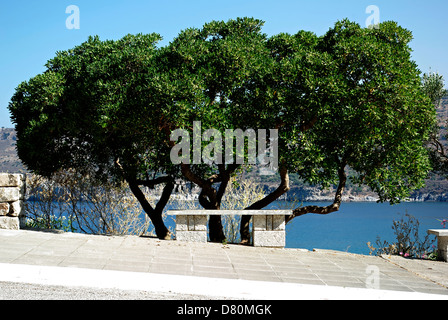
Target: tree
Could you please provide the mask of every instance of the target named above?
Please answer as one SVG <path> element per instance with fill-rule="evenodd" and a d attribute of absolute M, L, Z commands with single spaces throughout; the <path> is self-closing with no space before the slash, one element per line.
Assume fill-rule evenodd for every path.
<path fill-rule="evenodd" d="M 260 78 L 250 87 L 240 91 L 244 101 L 233 113 L 239 119 L 253 119 L 255 109 L 259 119 L 270 119 L 270 126 L 279 129 L 279 156 L 281 183 L 278 189 L 263 199 L 273 198 L 289 189 L 288 171 L 295 173 L 307 183 L 325 188 L 336 185 L 334 202 L 327 206 L 307 206 L 296 208 L 286 221 L 308 213 L 328 214 L 339 210 L 347 180 L 347 171 L 349 167 L 354 174 L 350 178 L 354 184 L 368 186 L 379 195 L 381 202 L 388 201 L 393 204 L 408 196 L 411 190 L 421 187 L 430 168 L 428 154 L 424 147 L 435 119 L 435 112 L 420 86 L 419 72 L 416 65 L 410 58 L 411 50 L 408 45 L 412 38 L 411 33 L 392 22 L 386 22 L 373 29 L 363 29 L 358 24 L 346 20 L 338 22 L 322 38 L 302 30 L 295 35 L 281 34 L 269 39 L 267 43 L 274 65 L 271 72 Z M 249 223 L 248 217 L 241 222 L 242 237 L 248 237 Z M 249 207 L 255 209 L 263 207 L 268 201 L 260 201 Z M 255 126 L 267 125 L 259 122 Z"/>
<path fill-rule="evenodd" d="M 347 20 L 339 22 L 322 37 L 302 30 L 295 35 L 281 34 L 268 38 L 260 33 L 261 21 L 245 20 L 209 23 L 201 30 L 187 30 L 174 43 L 176 52 L 182 56 L 182 67 L 191 66 L 188 72 L 203 79 L 203 95 L 209 99 L 195 108 L 188 121 L 200 119 L 216 128 L 277 128 L 280 135 L 279 144 L 280 186 L 264 198 L 250 205 L 247 209 L 261 209 L 289 190 L 288 172 L 295 172 L 306 182 L 324 187 L 336 185 L 335 200 L 331 205 L 324 207 L 309 206 L 298 208 L 286 220 L 308 213 L 326 214 L 339 210 L 347 179 L 346 169 L 351 168 L 356 175 L 350 178 L 359 185 L 365 184 L 378 193 L 381 201 L 398 202 L 416 188 L 421 187 L 430 167 L 427 153 L 423 145 L 434 121 L 434 111 L 420 87 L 419 72 L 415 63 L 410 60 L 409 42 L 412 38 L 411 33 L 392 22 L 386 22 L 373 29 L 365 29 Z M 193 174 L 190 166 L 184 166 L 183 171 L 187 178 L 201 186 L 205 195 L 211 184 L 222 181 L 222 174 L 209 175 L 208 186 Z M 241 224 L 242 241 L 248 240 L 249 216 L 243 216 Z M 204 202 L 204 207 L 219 209 L 219 201 L 214 205 Z M 221 184 L 216 194 L 222 195 L 226 189 Z"/>
<path fill-rule="evenodd" d="M 410 58 L 411 49 L 408 45 L 412 38 L 411 32 L 398 26 L 393 22 L 383 22 L 377 28 L 363 29 L 357 24 L 345 20 L 339 22 L 320 39 L 316 48 L 329 55 L 331 62 L 326 69 L 327 79 L 317 90 L 324 90 L 326 97 L 325 109 L 320 112 L 312 128 L 302 134 L 302 146 L 296 150 L 292 163 L 298 164 L 291 169 L 298 173 L 305 181 L 325 187 L 332 183 L 337 186 L 333 203 L 326 207 L 308 206 L 297 208 L 287 220 L 308 213 L 326 214 L 339 210 L 347 178 L 346 169 L 351 168 L 355 175 L 349 178 L 356 184 L 368 186 L 378 194 L 381 202 L 387 201 L 393 204 L 408 196 L 411 190 L 421 187 L 431 167 L 427 151 L 424 146 L 428 138 L 435 120 L 435 111 L 429 100 L 421 89 L 419 71 L 416 65 Z"/>
<path fill-rule="evenodd" d="M 214 21 L 206 25 L 201 29 L 189 29 L 181 33 L 170 45 L 167 58 L 170 68 L 177 67 L 175 74 L 192 79 L 202 92 L 195 91 L 191 94 L 204 99 L 192 108 L 183 109 L 182 113 L 186 122 L 182 125 L 189 127 L 194 120 L 202 122 L 203 127 L 219 129 L 222 133 L 225 129 L 258 129 L 281 128 L 285 139 L 279 142 L 291 141 L 300 130 L 307 130 L 316 119 L 313 112 L 319 105 L 318 95 L 323 95 L 323 91 L 315 94 L 316 82 L 306 77 L 311 74 L 316 75 L 319 69 L 312 64 L 321 64 L 321 55 L 316 52 L 311 56 L 306 56 L 314 47 L 317 37 L 309 32 L 300 32 L 295 38 L 284 34 L 269 40 L 261 31 L 262 21 L 254 19 L 244 18 L 226 22 Z M 220 209 L 220 204 L 230 177 L 241 166 L 235 163 L 202 166 L 182 164 L 182 172 L 184 177 L 201 187 L 200 202 L 203 207 L 209 209 Z M 277 199 L 289 190 L 289 180 L 287 164 L 289 145 L 279 157 L 281 162 L 279 187 L 262 199 L 250 205 L 245 209 L 262 209 Z M 223 236 L 220 216 L 212 216 L 209 223 L 210 238 L 215 241 L 221 241 Z M 250 216 L 243 216 L 241 224 L 242 242 L 249 242 L 249 226 Z M 287 111 L 287 115 L 295 114 L 297 118 L 278 117 Z M 218 184 L 217 190 L 212 186 Z"/>
<path fill-rule="evenodd" d="M 163 110 L 171 93 L 159 75 L 155 61 L 157 50 L 155 45 L 161 38 L 156 34 L 129 36 L 116 41 L 100 41 L 98 37 L 91 37 L 84 43 L 71 50 L 60 52 L 46 64 L 47 71 L 19 85 L 9 105 L 12 120 L 15 124 L 18 138 L 17 147 L 19 157 L 30 170 L 38 174 L 49 177 L 60 169 L 73 169 L 100 181 L 111 180 L 128 182 L 130 188 L 153 223 L 158 237 L 163 238 L 169 237 L 169 232 L 163 222 L 161 213 L 168 200 L 174 185 L 175 172 L 169 160 L 169 149 L 165 142 L 165 136 L 160 129 L 163 125 Z M 165 184 L 163 193 L 155 208 L 150 205 L 139 186 L 151 187 L 161 183 Z"/>
<path fill-rule="evenodd" d="M 323 187 L 336 186 L 334 203 L 324 207 L 310 206 L 296 208 L 286 221 L 307 213 L 327 214 L 339 210 L 347 179 L 347 168 L 355 173 L 351 178 L 354 183 L 367 185 L 379 195 L 381 201 L 398 202 L 413 189 L 421 187 L 431 165 L 425 145 L 435 121 L 435 112 L 430 100 L 423 91 L 417 66 L 410 58 L 411 33 L 392 22 L 381 23 L 377 28 L 365 29 L 347 20 L 338 22 L 322 38 L 303 30 L 294 35 L 282 34 L 269 37 L 261 32 L 262 21 L 250 18 L 240 18 L 226 22 L 213 21 L 204 25 L 201 29 L 193 28 L 182 31 L 168 46 L 156 50 L 155 43 L 161 38 L 156 34 L 129 36 L 117 41 L 103 41 L 93 38 L 72 50 L 60 53 L 47 64 L 47 71 L 20 85 L 10 104 L 10 109 L 19 137 L 18 146 L 19 155 L 32 171 L 49 176 L 59 168 L 74 168 L 103 179 L 125 180 L 155 225 L 157 235 L 163 239 L 168 234 L 160 215 L 171 194 L 175 178 L 183 178 L 201 187 L 199 202 L 204 208 L 219 210 L 230 179 L 241 167 L 241 163 L 196 162 L 187 154 L 188 163 L 172 164 L 169 152 L 176 142 L 169 139 L 174 129 L 183 128 L 193 132 L 193 121 L 200 121 L 203 128 L 213 128 L 222 133 L 227 129 L 277 129 L 279 134 L 279 186 L 263 198 L 250 205 L 245 209 L 261 209 L 289 190 L 289 172 L 296 173 L 304 182 Z M 165 184 L 163 195 L 154 209 L 145 198 L 139 186 L 150 187 L 160 183 Z M 220 216 L 214 216 L 209 223 L 211 241 L 223 241 L 224 235 Z M 249 217 L 244 216 L 241 222 L 241 236 L 243 243 L 249 239 Z M 235 156 L 239 151 L 235 146 L 231 152 Z"/>
<path fill-rule="evenodd" d="M 446 146 L 442 143 L 441 130 L 442 125 L 435 123 L 431 136 L 428 142 L 428 149 L 430 153 L 433 171 L 444 175 L 448 175 L 448 156 L 446 152 Z M 422 87 L 424 92 L 430 99 L 435 109 L 440 107 L 442 98 L 447 95 L 447 91 L 444 87 L 444 81 L 443 76 L 436 73 L 425 73 L 422 77 Z"/>

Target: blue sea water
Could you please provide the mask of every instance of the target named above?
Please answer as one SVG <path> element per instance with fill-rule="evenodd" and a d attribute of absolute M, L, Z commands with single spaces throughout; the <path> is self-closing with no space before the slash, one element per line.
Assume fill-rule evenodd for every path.
<path fill-rule="evenodd" d="M 366 202 L 351 202 L 342 204 L 339 211 L 326 215 L 309 214 L 293 219 L 286 227 L 286 248 L 302 248 L 310 250 L 314 248 L 336 250 L 362 254 L 369 254 L 370 250 L 367 245 L 369 241 L 374 244 L 378 235 L 383 240 L 394 243 L 395 237 L 392 227 L 393 220 L 399 220 L 406 213 L 415 217 L 420 222 L 419 235 L 420 240 L 424 238 L 428 229 L 438 229 L 442 228 L 440 221 L 448 217 L 448 202 L 407 202 L 392 206 L 386 203 Z M 312 203 L 322 205 L 329 205 L 325 203 Z"/>

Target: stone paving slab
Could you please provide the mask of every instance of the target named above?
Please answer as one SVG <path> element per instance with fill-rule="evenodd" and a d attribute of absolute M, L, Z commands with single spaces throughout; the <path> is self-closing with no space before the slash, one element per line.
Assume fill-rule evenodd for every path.
<path fill-rule="evenodd" d="M 448 288 L 448 263 L 440 261 L 430 261 L 415 259 L 408 259 L 398 256 L 386 256 L 386 254 L 383 258 L 398 266 L 407 270 L 423 278 L 439 284 L 447 288 Z"/>
<path fill-rule="evenodd" d="M 224 245 L 213 243 L 185 243 L 174 241 L 162 241 L 154 238 L 130 236 L 101 236 L 67 233 L 54 233 L 20 230 L 0 230 L 0 263 L 23 265 L 32 265 L 140 272 L 144 273 L 246 280 L 355 288 L 370 288 L 408 292 L 417 292 L 444 295 L 448 296 L 448 263 L 406 259 L 399 257 L 385 257 L 367 256 L 327 250 L 310 251 L 298 249 L 258 248 L 236 245 Z"/>

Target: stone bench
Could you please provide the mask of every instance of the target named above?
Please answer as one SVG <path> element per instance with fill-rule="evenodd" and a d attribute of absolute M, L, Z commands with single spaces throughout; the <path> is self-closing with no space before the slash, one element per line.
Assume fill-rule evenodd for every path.
<path fill-rule="evenodd" d="M 448 229 L 429 229 L 431 230 L 427 230 L 428 234 L 432 234 L 437 236 L 438 248 L 438 252 L 441 257 L 443 260 L 448 262 Z"/>
<path fill-rule="evenodd" d="M 290 215 L 292 210 L 170 210 L 166 214 L 176 216 L 176 239 L 180 241 L 199 242 L 207 243 L 207 218 L 211 215 L 249 215 L 253 216 L 253 226 L 252 230 L 253 244 L 256 247 L 285 247 L 285 216 Z"/>

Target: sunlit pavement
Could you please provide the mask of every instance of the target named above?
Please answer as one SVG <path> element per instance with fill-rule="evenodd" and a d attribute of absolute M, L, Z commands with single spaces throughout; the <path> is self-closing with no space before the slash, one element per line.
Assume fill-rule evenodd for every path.
<path fill-rule="evenodd" d="M 367 256 L 327 250 L 310 251 L 298 249 L 257 248 L 237 245 L 186 243 L 175 241 L 162 241 L 154 238 L 130 236 L 99 236 L 69 233 L 53 233 L 49 232 L 0 230 L 0 281 L 74 287 L 86 287 L 128 290 L 141 290 L 154 293 L 166 293 L 191 294 L 212 297 L 225 297 L 231 299 L 432 299 L 448 299 L 448 263 L 406 259 L 399 257 L 386 257 Z"/>

